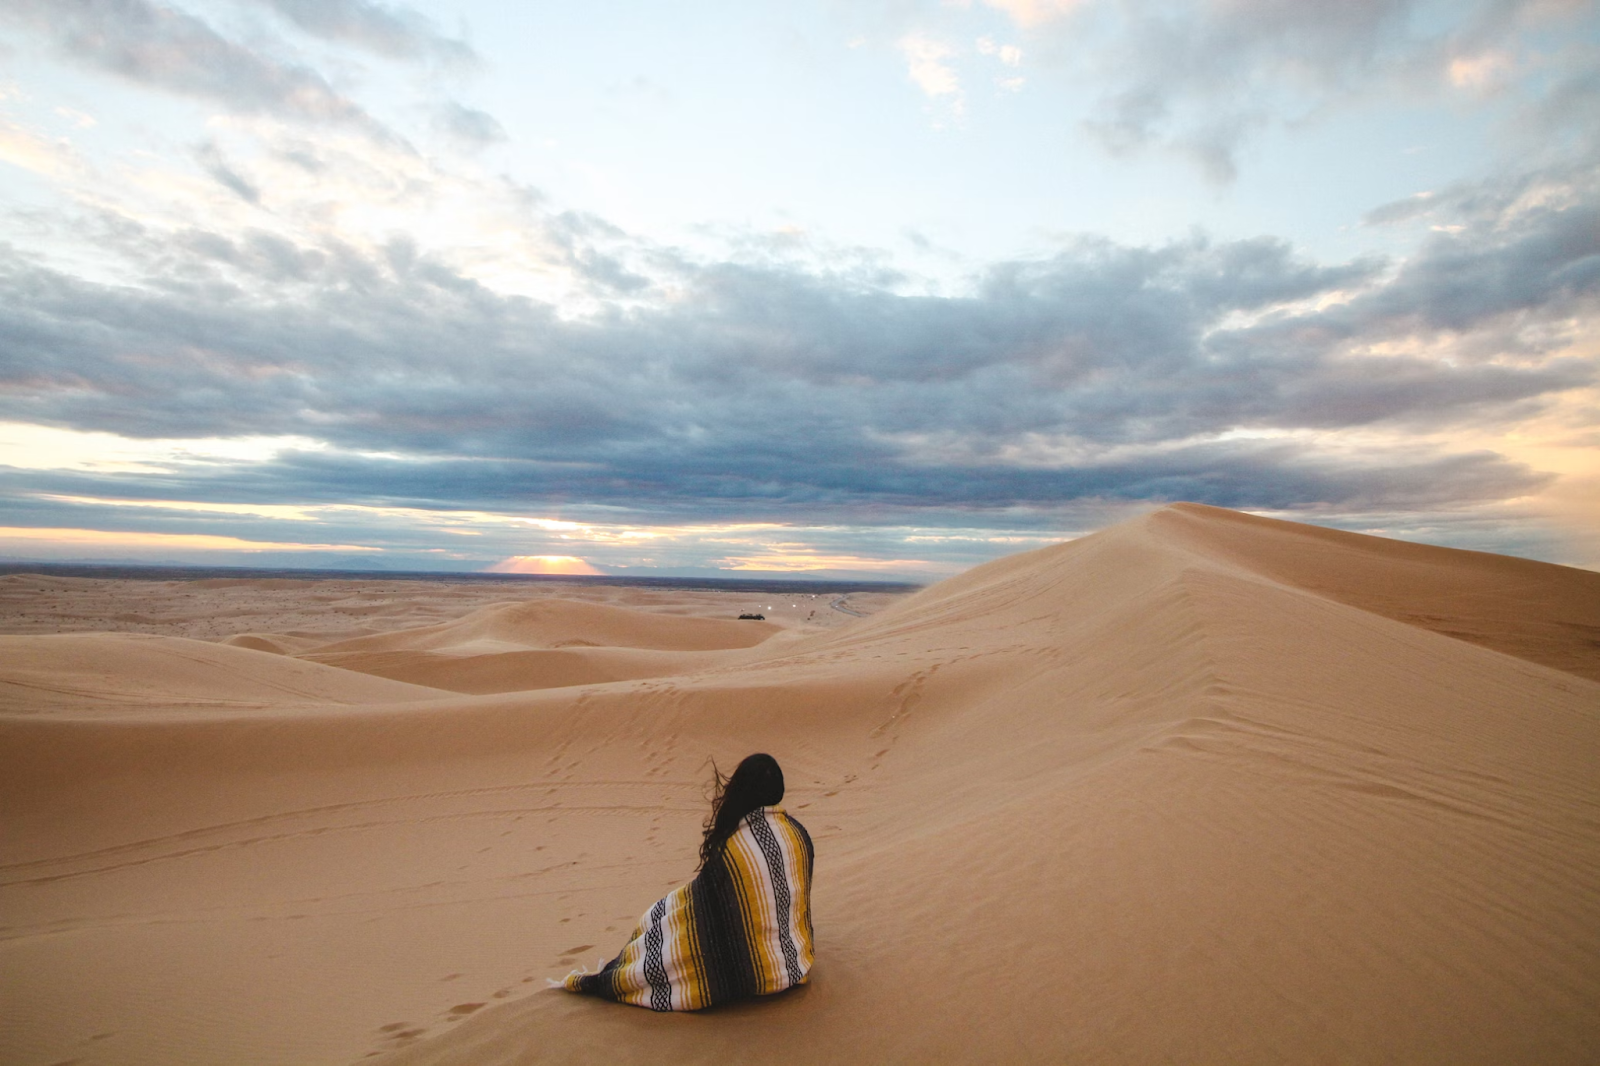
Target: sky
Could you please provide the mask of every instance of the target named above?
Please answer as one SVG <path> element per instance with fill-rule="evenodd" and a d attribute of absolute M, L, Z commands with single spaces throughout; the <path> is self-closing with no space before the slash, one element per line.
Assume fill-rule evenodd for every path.
<path fill-rule="evenodd" d="M 0 560 L 615 574 L 938 578 L 1004 554 L 1055 543 L 1181 499 L 1393 537 L 1600 569 L 1600 7 L 1568 0 L 1191 0 L 852 0 L 565 4 L 468 0 L 0 0 Z"/>

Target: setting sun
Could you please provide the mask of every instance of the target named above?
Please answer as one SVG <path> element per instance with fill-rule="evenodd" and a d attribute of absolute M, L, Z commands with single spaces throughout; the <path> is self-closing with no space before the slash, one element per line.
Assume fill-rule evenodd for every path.
<path fill-rule="evenodd" d="M 598 576 L 604 573 L 580 557 L 557 555 L 541 555 L 537 556 L 513 556 L 486 568 L 485 572 L 498 573 L 561 575 L 583 575 Z"/>

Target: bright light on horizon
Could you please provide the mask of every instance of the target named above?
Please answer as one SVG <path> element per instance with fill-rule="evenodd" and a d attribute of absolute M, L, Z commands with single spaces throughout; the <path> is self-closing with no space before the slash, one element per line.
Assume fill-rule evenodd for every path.
<path fill-rule="evenodd" d="M 485 568 L 483 572 L 514 574 L 549 575 L 602 576 L 604 572 L 581 558 L 573 556 L 552 555 L 524 556 L 511 557 Z"/>

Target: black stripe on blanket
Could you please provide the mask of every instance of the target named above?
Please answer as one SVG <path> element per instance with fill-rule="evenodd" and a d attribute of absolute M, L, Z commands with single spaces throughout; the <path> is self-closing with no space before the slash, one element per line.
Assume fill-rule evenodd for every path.
<path fill-rule="evenodd" d="M 727 1002 L 754 994 L 759 989 L 755 963 L 742 918 L 742 904 L 738 888 L 723 849 L 705 866 L 691 885 L 692 905 L 698 919 L 695 924 L 697 948 L 706 962 L 707 999 L 712 1004 Z"/>
<path fill-rule="evenodd" d="M 645 974 L 651 990 L 651 1009 L 658 1011 L 671 1011 L 671 990 L 663 959 L 664 933 L 660 924 L 666 912 L 666 901 L 657 902 L 650 912 L 651 926 L 647 934 L 644 961 Z"/>
<path fill-rule="evenodd" d="M 799 983 L 804 975 L 800 967 L 797 948 L 791 935 L 791 898 L 788 886 L 788 879 L 784 870 L 782 853 L 764 812 L 757 811 L 747 821 L 765 857 L 771 881 L 774 887 L 777 906 L 778 935 L 790 983 Z"/>

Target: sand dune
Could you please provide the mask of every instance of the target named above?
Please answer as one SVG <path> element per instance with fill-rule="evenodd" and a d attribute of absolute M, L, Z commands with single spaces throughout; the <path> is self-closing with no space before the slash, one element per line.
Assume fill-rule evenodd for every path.
<path fill-rule="evenodd" d="M 683 616 L 551 597 L 534 601 L 491 605 L 451 622 L 331 643 L 299 652 L 303 659 L 346 669 L 467 694 L 489 694 L 667 676 L 714 668 L 746 657 L 725 653 L 751 648 L 781 631 L 773 623 Z"/>
<path fill-rule="evenodd" d="M 277 634 L 268 635 L 257 632 L 239 632 L 228 639 L 217 642 L 232 648 L 248 648 L 252 651 L 268 651 L 274 655 L 290 655 L 290 644 Z"/>
<path fill-rule="evenodd" d="M 707 672 L 524 692 L 349 703 L 317 713 L 239 712 L 94 721 L 0 713 L 0 799 L 8 818 L 0 875 L 0 959 L 9 993 L 0 1057 L 9 1062 L 495 1063 L 613 1061 L 1596 1062 L 1600 1046 L 1600 655 L 1586 636 L 1600 606 L 1600 575 L 1473 553 L 1428 549 L 1179 504 L 1081 540 L 984 565 L 839 630 L 784 633 Z M 815 983 L 785 996 L 694 1016 L 658 1016 L 541 990 L 544 978 L 613 951 L 650 901 L 691 873 L 708 756 L 726 764 L 755 749 L 777 754 L 791 782 L 787 804 L 817 839 Z M 662 648 L 559 607 L 560 621 L 509 609 L 419 632 L 363 638 L 329 654 L 520 655 L 575 639 L 674 654 L 717 646 L 709 635 Z M 223 648 L 257 663 L 334 667 Z"/>
<path fill-rule="evenodd" d="M 697 651 L 752 647 L 778 631 L 768 622 L 717 619 L 661 614 L 567 599 L 548 598 L 519 603 L 495 604 L 450 622 L 328 644 L 317 650 L 323 653 L 414 650 L 487 651 L 595 646 L 682 651 Z"/>
<path fill-rule="evenodd" d="M 439 697 L 446 693 L 255 651 L 180 638 L 108 633 L 4 637 L 0 676 L 0 715 L 107 713 L 183 709 L 210 712 L 226 709 L 406 702 Z"/>
<path fill-rule="evenodd" d="M 675 652 L 630 648 L 577 647 L 573 648 L 506 651 L 376 651 L 310 652 L 301 656 L 307 660 L 387 678 L 467 694 L 490 694 L 668 676 L 709 669 L 727 660 L 727 655 L 717 652 Z"/>

